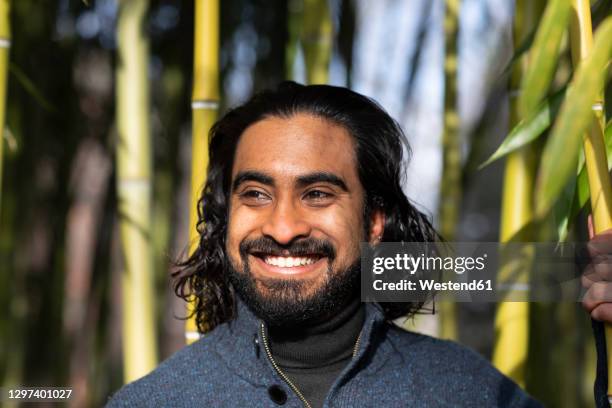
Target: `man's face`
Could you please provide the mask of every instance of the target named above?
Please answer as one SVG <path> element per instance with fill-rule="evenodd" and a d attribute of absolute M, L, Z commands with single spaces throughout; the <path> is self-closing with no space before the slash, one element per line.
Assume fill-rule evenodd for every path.
<path fill-rule="evenodd" d="M 364 192 L 358 176 L 354 142 L 345 129 L 326 120 L 305 114 L 297 114 L 289 118 L 268 118 L 255 123 L 244 131 L 238 144 L 233 165 L 228 228 L 226 249 L 233 268 L 229 276 L 240 295 L 259 312 L 278 322 L 284 318 L 308 320 L 308 314 L 322 314 L 338 300 L 329 297 L 347 297 L 359 282 L 359 243 L 370 238 L 364 230 Z M 382 232 L 381 217 L 374 217 L 369 233 L 374 237 Z"/>

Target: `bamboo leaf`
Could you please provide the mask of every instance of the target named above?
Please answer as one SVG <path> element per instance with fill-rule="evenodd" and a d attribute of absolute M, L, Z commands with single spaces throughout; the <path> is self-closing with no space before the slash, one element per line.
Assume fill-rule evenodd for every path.
<path fill-rule="evenodd" d="M 590 54 L 578 66 L 567 92 L 567 97 L 562 104 L 560 112 L 544 150 L 536 192 L 537 213 L 540 217 L 547 213 L 575 171 L 583 135 L 594 118 L 592 111 L 592 104 L 604 83 L 605 68 L 608 63 L 612 49 L 612 42 L 608 40 L 612 35 L 612 17 L 608 17 L 601 25 L 596 33 L 593 47 Z"/>
<path fill-rule="evenodd" d="M 590 192 L 586 168 L 584 165 L 584 159 L 581 164 L 575 184 L 574 193 L 572 197 L 571 204 L 568 210 L 564 215 L 561 211 L 559 214 L 560 217 L 558 226 L 559 236 L 559 241 L 564 241 L 579 212 L 583 209 L 590 196 Z M 609 121 L 606 127 L 604 136 L 608 162 L 608 170 L 612 170 L 612 121 Z"/>
<path fill-rule="evenodd" d="M 479 169 L 483 168 L 495 161 L 524 146 L 536 139 L 548 129 L 553 119 L 557 114 L 565 93 L 565 88 L 550 97 L 541 105 L 536 113 L 531 117 L 518 123 L 504 140 L 498 148 L 484 163 L 480 165 Z"/>
<path fill-rule="evenodd" d="M 514 64 L 518 62 L 524 54 L 526 54 L 531 47 L 533 43 L 535 36 L 536 31 L 534 28 L 520 44 L 516 47 L 512 56 L 510 60 L 502 72 L 501 77 L 505 76 L 509 74 Z"/>
<path fill-rule="evenodd" d="M 572 216 L 573 212 L 576 211 L 576 198 L 577 178 L 571 178 L 562 192 L 560 198 L 555 203 L 553 211 L 558 233 L 558 242 L 565 242 L 574 216 Z"/>
<path fill-rule="evenodd" d="M 522 117 L 528 117 L 535 109 L 546 94 L 553 76 L 558 56 L 558 50 L 568 22 L 570 5 L 568 0 L 554 0 L 549 2 L 546 8 L 529 54 L 529 66 L 521 82 L 521 92 L 518 102 Z"/>
<path fill-rule="evenodd" d="M 516 46 L 514 52 L 509 61 L 504 68 L 498 79 L 500 80 L 510 74 L 512 67 L 521 60 L 521 58 L 532 46 L 535 36 L 536 31 L 535 29 L 530 32 L 518 46 Z M 612 0 L 599 0 L 593 4 L 591 11 L 593 23 L 596 26 L 598 22 L 602 20 L 606 17 L 611 14 L 612 10 L 611 8 L 612 4 Z"/>

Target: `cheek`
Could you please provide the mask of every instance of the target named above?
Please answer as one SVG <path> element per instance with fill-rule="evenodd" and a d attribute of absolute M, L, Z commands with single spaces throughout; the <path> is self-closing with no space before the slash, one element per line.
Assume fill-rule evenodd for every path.
<path fill-rule="evenodd" d="M 345 211 L 326 214 L 321 214 L 317 219 L 318 228 L 328 237 L 332 240 L 337 251 L 337 262 L 344 264 L 351 263 L 359 253 L 359 243 L 364 239 L 363 234 L 363 218 L 357 209 L 350 211 Z"/>
<path fill-rule="evenodd" d="M 259 220 L 253 212 L 244 207 L 236 207 L 230 207 L 227 234 L 227 251 L 235 260 L 239 260 L 239 245 L 244 239 L 250 236 L 257 227 Z"/>

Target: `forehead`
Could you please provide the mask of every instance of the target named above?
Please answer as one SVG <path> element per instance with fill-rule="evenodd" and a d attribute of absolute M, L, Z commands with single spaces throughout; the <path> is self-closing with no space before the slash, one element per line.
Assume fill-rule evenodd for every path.
<path fill-rule="evenodd" d="M 264 171 L 272 175 L 283 175 L 296 176 L 304 173 L 325 171 L 335 173 L 346 178 L 357 178 L 355 151 L 353 139 L 345 128 L 328 120 L 305 114 L 297 114 L 288 118 L 270 117 L 257 122 L 246 129 L 241 137 L 236 150 L 232 178 L 239 170 L 257 170 Z"/>

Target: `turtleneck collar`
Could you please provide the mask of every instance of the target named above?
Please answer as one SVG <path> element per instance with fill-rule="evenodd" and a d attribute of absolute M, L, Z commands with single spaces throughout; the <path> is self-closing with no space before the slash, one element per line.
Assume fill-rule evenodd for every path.
<path fill-rule="evenodd" d="M 327 320 L 316 324 L 296 329 L 270 328 L 268 332 L 270 340 L 271 351 L 275 359 L 281 367 L 290 368 L 304 368 L 325 367 L 351 358 L 354 352 L 357 340 L 364 324 L 365 314 L 365 307 L 357 297 L 338 313 Z"/>
<path fill-rule="evenodd" d="M 263 347 L 264 341 L 261 331 L 261 322 L 243 302 L 237 299 L 236 313 L 233 319 L 221 325 L 205 337 L 215 336 L 214 348 L 229 367 L 234 367 L 237 374 L 246 381 L 261 386 L 267 384 L 267 380 L 260 372 L 263 362 L 270 371 L 274 369 L 266 357 Z M 367 354 L 375 352 L 381 354 L 369 368 L 375 371 L 386 362 L 389 354 L 392 350 L 387 344 L 381 342 L 388 326 L 385 322 L 384 314 L 381 307 L 374 303 L 365 303 L 365 318 L 357 351 L 355 358 L 351 359 L 344 371 L 351 371 Z M 236 359 L 237 355 L 249 357 Z"/>

